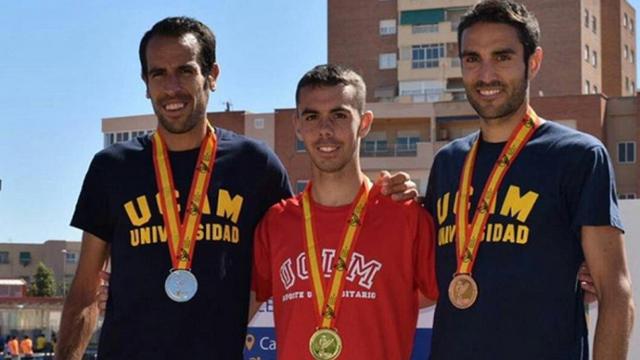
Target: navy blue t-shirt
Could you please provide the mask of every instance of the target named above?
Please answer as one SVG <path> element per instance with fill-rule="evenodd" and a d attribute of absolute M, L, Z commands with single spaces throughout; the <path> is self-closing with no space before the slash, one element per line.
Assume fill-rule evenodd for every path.
<path fill-rule="evenodd" d="M 98 153 L 94 158 L 87 173 L 71 224 L 104 240 L 111 246 L 111 273 L 108 304 L 99 344 L 99 359 L 241 359 L 246 331 L 254 228 L 268 208 L 280 200 L 291 196 L 289 181 L 281 162 L 266 145 L 217 127 L 218 147 L 212 177 L 204 207 L 192 264 L 192 272 L 197 277 L 199 288 L 194 298 L 183 304 L 168 299 L 164 289 L 164 282 L 172 266 L 162 216 L 159 210 L 150 136 L 143 136 L 128 142 L 114 145 Z M 182 218 L 191 183 L 199 149 L 169 153 Z"/>
<path fill-rule="evenodd" d="M 576 279 L 578 267 L 584 259 L 581 244 L 581 225 L 607 225 L 622 229 L 618 211 L 614 177 L 609 157 L 603 145 L 593 137 L 552 122 L 546 122 L 537 131 L 510 168 L 498 192 L 496 203 L 491 212 L 472 273 L 478 285 L 479 293 L 476 303 L 467 310 L 458 310 L 449 302 L 447 289 L 456 269 L 455 221 L 454 204 L 464 160 L 478 133 L 454 141 L 439 151 L 431 171 L 425 205 L 435 218 L 437 235 L 436 264 L 440 295 L 434 318 L 431 358 L 452 360 L 485 359 L 588 359 L 588 341 L 582 292 Z M 471 220 L 483 187 L 505 143 L 488 143 L 481 140 L 473 175 L 473 192 L 469 216 Z"/>

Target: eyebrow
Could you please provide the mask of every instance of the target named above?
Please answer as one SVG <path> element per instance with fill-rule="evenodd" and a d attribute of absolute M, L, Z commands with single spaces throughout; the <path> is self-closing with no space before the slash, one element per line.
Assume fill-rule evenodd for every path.
<path fill-rule="evenodd" d="M 349 108 L 343 105 L 344 106 L 339 106 L 331 109 L 330 112 L 331 113 L 346 111 L 349 111 Z M 317 114 L 320 112 L 319 111 L 312 109 L 306 108 L 302 110 L 300 114 L 302 115 L 311 114 Z"/>
<path fill-rule="evenodd" d="M 511 48 L 506 48 L 502 49 L 496 50 L 492 52 L 492 56 L 501 55 L 509 55 L 516 54 L 515 50 Z M 468 50 L 466 50 L 461 53 L 461 57 L 470 56 L 479 56 L 479 52 Z"/>

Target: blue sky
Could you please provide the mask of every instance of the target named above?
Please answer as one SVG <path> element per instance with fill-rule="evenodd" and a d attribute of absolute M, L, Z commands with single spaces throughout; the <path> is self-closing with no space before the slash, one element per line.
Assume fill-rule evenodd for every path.
<path fill-rule="evenodd" d="M 80 232 L 68 226 L 85 172 L 93 154 L 101 149 L 103 140 L 100 130 L 101 118 L 151 113 L 152 109 L 144 95 L 144 87 L 139 75 L 138 46 L 141 35 L 157 21 L 167 16 L 184 15 L 196 17 L 212 27 L 218 38 L 218 61 L 221 67 L 218 89 L 210 99 L 209 111 L 223 110 L 222 101 L 232 101 L 234 109 L 244 109 L 254 112 L 268 112 L 275 108 L 292 107 L 296 80 L 313 65 L 326 62 L 326 0 L 276 0 L 139 1 L 117 2 L 101 0 L 83 1 L 55 0 L 5 1 L 0 12 L 0 33 L 2 37 L 0 64 L 0 175 L 2 186 L 0 193 L 0 242 L 43 242 L 49 239 L 80 240 Z"/>
<path fill-rule="evenodd" d="M 151 113 L 151 107 L 144 95 L 144 86 L 139 77 L 138 44 L 143 33 L 157 21 L 167 16 L 184 15 L 196 17 L 212 27 L 218 37 L 218 61 L 221 67 L 218 89 L 210 99 L 209 111 L 223 110 L 223 101 L 232 101 L 234 109 L 268 113 L 275 108 L 293 107 L 296 81 L 311 66 L 327 62 L 327 35 L 326 0 L 260 0 L 143 1 L 115 2 L 109 0 L 4 1 L 0 13 L 0 32 L 3 36 L 0 60 L 0 177 L 2 184 L 0 195 L 0 242 L 22 242 L 39 243 L 51 239 L 79 240 L 81 232 L 68 226 L 85 172 L 93 154 L 102 148 L 103 140 L 100 130 L 101 118 Z M 630 2 L 637 10 L 640 0 L 634 0 Z"/>

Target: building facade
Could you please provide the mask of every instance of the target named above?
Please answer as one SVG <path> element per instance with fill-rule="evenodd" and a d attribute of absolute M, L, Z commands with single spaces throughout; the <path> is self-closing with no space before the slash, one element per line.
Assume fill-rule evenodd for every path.
<path fill-rule="evenodd" d="M 361 143 L 361 165 L 367 175 L 374 179 L 383 170 L 408 172 L 423 194 L 426 189 L 428 176 L 435 153 L 451 140 L 478 130 L 478 116 L 465 99 L 456 101 L 403 103 L 391 102 L 368 103 L 367 108 L 373 111 L 375 118 L 370 133 Z M 611 156 L 616 175 L 618 190 L 621 198 L 636 198 L 640 193 L 640 168 L 637 163 L 638 153 L 637 143 L 640 139 L 640 102 L 636 96 L 608 98 L 601 94 L 534 97 L 531 102 L 539 115 L 595 136 L 606 145 Z M 259 139 L 267 144 L 276 152 L 288 171 L 294 191 L 302 191 L 311 175 L 311 167 L 303 145 L 296 137 L 291 124 L 295 109 L 277 109 L 272 113 L 254 114 L 240 111 L 208 113 L 208 118 L 215 125 Z M 103 119 L 102 127 L 106 143 L 111 143 L 111 139 L 125 139 L 140 133 L 145 133 L 156 127 L 155 115 Z"/>
<path fill-rule="evenodd" d="M 457 29 L 461 17 L 477 0 L 328 0 L 328 62 L 348 65 L 361 73 L 369 87 L 368 102 L 433 102 L 465 99 L 458 54 Z M 624 0 L 522 0 L 538 19 L 542 31 L 541 45 L 544 50 L 543 68 L 531 85 L 531 96 L 554 96 L 603 93 L 609 96 L 633 96 L 636 88 L 635 10 Z"/>
<path fill-rule="evenodd" d="M 49 240 L 41 244 L 23 243 L 0 243 L 0 279 L 16 278 L 24 279 L 28 285 L 32 280 L 38 265 L 41 262 L 53 271 L 55 280 L 58 287 L 57 291 L 59 295 L 63 296 L 68 289 L 76 269 L 80 250 L 81 243 L 77 241 Z"/>

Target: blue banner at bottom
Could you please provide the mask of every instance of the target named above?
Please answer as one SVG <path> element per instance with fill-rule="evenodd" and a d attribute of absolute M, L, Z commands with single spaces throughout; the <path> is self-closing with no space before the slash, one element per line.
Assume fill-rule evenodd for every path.
<path fill-rule="evenodd" d="M 274 329 L 269 327 L 249 327 L 248 330 L 245 344 L 244 357 L 245 360 L 275 360 L 277 348 Z M 427 359 L 430 353 L 430 348 L 432 329 L 428 328 L 420 328 L 416 330 L 414 346 L 411 360 L 423 360 Z"/>

